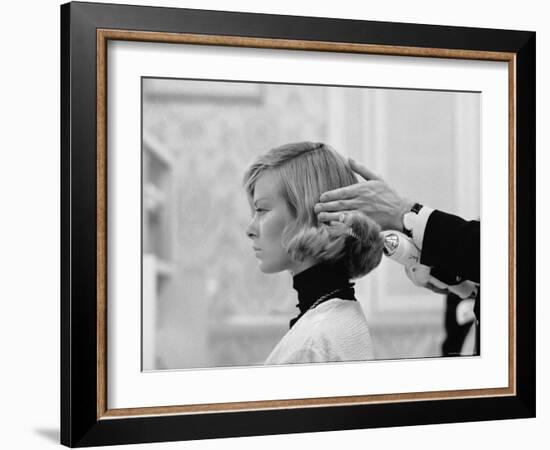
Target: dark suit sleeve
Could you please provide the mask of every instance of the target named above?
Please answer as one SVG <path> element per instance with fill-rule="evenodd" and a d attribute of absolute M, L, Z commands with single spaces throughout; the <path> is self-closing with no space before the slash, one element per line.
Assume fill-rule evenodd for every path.
<path fill-rule="evenodd" d="M 449 285 L 457 284 L 464 280 L 468 280 L 480 283 L 480 221 L 466 221 L 459 217 L 436 210 L 434 210 L 429 217 L 424 234 L 421 255 L 421 263 L 432 267 L 431 275 Z"/>

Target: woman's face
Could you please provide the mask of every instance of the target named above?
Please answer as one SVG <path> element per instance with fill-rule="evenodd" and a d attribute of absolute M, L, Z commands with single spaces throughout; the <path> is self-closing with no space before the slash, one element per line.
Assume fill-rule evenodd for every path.
<path fill-rule="evenodd" d="M 254 196 L 251 200 L 252 218 L 246 230 L 246 234 L 252 241 L 255 254 L 259 261 L 260 270 L 265 273 L 274 273 L 286 270 L 294 270 L 298 265 L 296 261 L 292 260 L 282 245 L 282 235 L 285 227 L 294 220 L 287 204 L 280 192 L 279 180 L 276 174 L 271 171 L 266 171 L 257 179 L 254 190 Z"/>

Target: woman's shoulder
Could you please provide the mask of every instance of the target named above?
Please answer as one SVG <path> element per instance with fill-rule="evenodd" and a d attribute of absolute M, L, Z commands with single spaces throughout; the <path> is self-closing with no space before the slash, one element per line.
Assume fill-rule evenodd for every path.
<path fill-rule="evenodd" d="M 361 330 L 368 330 L 366 318 L 359 302 L 336 298 L 334 298 L 323 303 L 307 313 L 304 318 L 308 315 L 308 326 L 311 336 L 333 335 L 340 336 L 346 335 L 352 333 L 356 333 Z"/>
<path fill-rule="evenodd" d="M 297 362 L 318 362 L 364 360 L 373 359 L 372 344 L 366 320 L 360 304 L 356 301 L 335 298 L 322 303 L 302 316 L 281 341 L 265 363 L 274 364 Z"/>
<path fill-rule="evenodd" d="M 322 303 L 307 313 L 310 312 L 320 320 L 333 320 L 334 316 L 343 316 L 360 317 L 364 318 L 364 314 L 361 305 L 358 301 L 338 298 L 333 298 Z"/>
<path fill-rule="evenodd" d="M 331 355 L 331 359 L 348 360 L 355 360 L 372 359 L 372 342 L 367 322 L 359 302 L 341 299 L 333 299 L 319 306 L 320 310 L 312 321 L 313 325 L 310 329 L 310 340 L 321 353 Z"/>

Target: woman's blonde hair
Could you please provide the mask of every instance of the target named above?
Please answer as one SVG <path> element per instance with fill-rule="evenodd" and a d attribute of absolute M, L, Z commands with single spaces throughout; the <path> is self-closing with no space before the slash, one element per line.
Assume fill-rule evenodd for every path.
<path fill-rule="evenodd" d="M 296 220 L 285 229 L 282 240 L 283 245 L 292 258 L 301 261 L 310 258 L 316 261 L 341 262 L 346 266 L 350 278 L 356 278 L 367 274 L 379 264 L 382 256 L 383 241 L 378 224 L 363 214 L 359 213 L 347 213 L 349 219 L 344 223 L 336 223 L 326 224 L 318 221 L 314 208 L 322 193 L 357 183 L 357 179 L 346 159 L 329 146 L 323 143 L 299 142 L 277 147 L 258 157 L 245 173 L 243 183 L 248 194 L 252 199 L 256 182 L 264 172 L 271 171 L 279 177 L 281 193 L 285 199 L 293 216 Z"/>

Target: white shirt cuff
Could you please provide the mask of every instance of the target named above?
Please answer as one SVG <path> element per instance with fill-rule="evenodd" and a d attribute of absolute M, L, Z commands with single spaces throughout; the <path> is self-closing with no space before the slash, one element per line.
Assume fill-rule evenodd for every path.
<path fill-rule="evenodd" d="M 420 210 L 418 214 L 412 219 L 412 232 L 413 240 L 418 249 L 422 249 L 424 235 L 426 227 L 429 217 L 434 210 L 434 209 L 429 207 L 423 206 Z"/>

